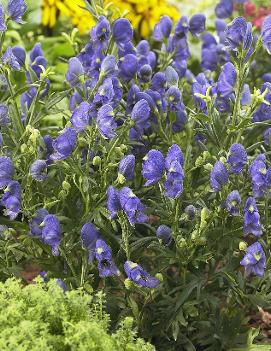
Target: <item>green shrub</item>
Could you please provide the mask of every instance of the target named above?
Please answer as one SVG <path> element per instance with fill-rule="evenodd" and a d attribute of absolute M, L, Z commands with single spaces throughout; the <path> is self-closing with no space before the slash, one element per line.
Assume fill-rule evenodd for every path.
<path fill-rule="evenodd" d="M 28 350 L 35 351 L 51 350 L 58 351 L 81 351 L 85 350 L 92 351 L 151 351 L 155 349 L 143 340 L 136 338 L 136 334 L 133 328 L 133 322 L 131 318 L 125 318 L 115 333 L 110 334 L 108 330 L 109 324 L 109 319 L 103 308 L 103 297 L 100 293 L 95 298 L 79 289 L 63 293 L 62 289 L 53 280 L 47 283 L 38 280 L 33 284 L 23 287 L 20 281 L 13 279 L 9 279 L 4 283 L 0 283 L 0 347 L 1 351 L 9 350 L 24 351 Z"/>

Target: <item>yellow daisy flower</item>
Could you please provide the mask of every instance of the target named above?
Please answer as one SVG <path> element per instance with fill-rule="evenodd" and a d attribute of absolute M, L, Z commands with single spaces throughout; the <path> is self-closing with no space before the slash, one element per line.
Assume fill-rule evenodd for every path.
<path fill-rule="evenodd" d="M 140 0 L 105 0 L 105 6 L 110 5 L 109 10 L 113 12 L 113 19 L 121 16 L 125 13 L 131 22 L 133 27 L 137 29 L 142 37 L 148 36 L 152 30 L 154 26 L 159 20 L 162 15 L 169 15 L 173 20 L 177 20 L 181 15 L 175 6 L 171 5 L 165 0 L 148 0 L 144 1 Z M 80 33 L 85 33 L 96 23 L 89 12 L 81 8 L 85 5 L 83 0 L 43 0 L 42 11 L 42 25 L 52 28 L 55 26 L 57 20 L 60 16 L 71 18 L 71 22 L 79 29 Z"/>

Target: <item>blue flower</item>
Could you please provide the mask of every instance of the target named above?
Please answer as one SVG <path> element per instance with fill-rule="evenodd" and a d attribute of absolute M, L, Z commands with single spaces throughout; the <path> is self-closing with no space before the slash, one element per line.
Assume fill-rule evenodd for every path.
<path fill-rule="evenodd" d="M 7 9 L 7 13 L 10 18 L 14 21 L 18 23 L 23 23 L 22 17 L 26 11 L 27 7 L 24 1 L 25 0 L 9 0 L 8 2 Z"/>
<path fill-rule="evenodd" d="M 53 141 L 52 145 L 54 150 L 53 154 L 51 154 L 50 158 L 55 161 L 62 160 L 63 160 L 69 157 L 75 148 L 76 146 L 77 134 L 75 130 L 70 127 L 66 127 L 58 137 Z"/>
<path fill-rule="evenodd" d="M 168 111 L 175 112 L 178 110 L 178 107 L 181 101 L 181 93 L 178 87 L 174 86 L 172 86 L 167 90 L 166 95 L 166 96 L 168 103 Z"/>
<path fill-rule="evenodd" d="M 270 106 L 271 100 L 271 83 L 267 82 L 263 84 L 261 88 L 261 93 L 267 92 L 265 96 L 265 100 L 270 104 L 262 103 L 261 103 L 259 108 L 256 111 L 253 116 L 253 122 L 260 122 L 265 121 L 270 119 L 271 111 L 271 104 Z"/>
<path fill-rule="evenodd" d="M 30 55 L 31 67 L 32 69 L 35 73 L 38 78 L 40 78 L 41 73 L 45 70 L 47 66 L 47 62 L 44 56 L 42 48 L 40 43 L 36 43 L 32 50 L 31 49 Z"/>
<path fill-rule="evenodd" d="M 8 185 L 8 183 L 12 180 L 14 173 L 14 166 L 12 160 L 8 157 L 4 156 L 0 156 L 0 189 L 1 189 Z"/>
<path fill-rule="evenodd" d="M 252 234 L 257 237 L 261 236 L 262 234 L 262 227 L 260 221 L 260 216 L 257 208 L 255 199 L 253 197 L 249 197 L 246 202 L 245 204 L 244 213 L 244 225 L 243 229 L 244 235 L 245 236 Z"/>
<path fill-rule="evenodd" d="M 245 267 L 245 271 L 247 275 L 255 274 L 257 276 L 262 277 L 264 274 L 266 266 L 266 257 L 262 247 L 260 243 L 259 242 L 255 242 L 255 243 L 249 246 L 246 250 L 246 254 L 240 263 L 242 265 Z"/>
<path fill-rule="evenodd" d="M 111 250 L 103 240 L 99 239 L 96 242 L 95 254 L 96 260 L 97 258 L 98 264 L 99 276 L 102 278 L 108 277 L 114 275 L 119 275 L 120 273 L 114 262 L 112 258 L 112 252 Z"/>
<path fill-rule="evenodd" d="M 128 81 L 132 80 L 137 72 L 138 68 L 138 60 L 135 54 L 127 54 L 119 59 L 119 76 L 122 80 L 127 81 Z"/>
<path fill-rule="evenodd" d="M 163 95 L 165 91 L 166 85 L 166 77 L 165 73 L 161 72 L 158 72 L 153 75 L 151 83 L 151 89 L 158 92 Z"/>
<path fill-rule="evenodd" d="M 139 70 L 138 75 L 142 83 L 147 83 L 151 81 L 152 73 L 152 69 L 150 65 L 148 64 L 146 64 L 142 66 L 141 67 Z"/>
<path fill-rule="evenodd" d="M 170 86 L 178 86 L 179 76 L 177 72 L 172 66 L 168 66 L 165 71 L 167 85 Z"/>
<path fill-rule="evenodd" d="M 57 278 L 56 281 L 57 285 L 62 289 L 64 293 L 67 291 L 67 287 L 63 280 L 59 278 Z"/>
<path fill-rule="evenodd" d="M 128 19 L 124 18 L 118 18 L 113 24 L 112 29 L 112 33 L 114 41 L 118 44 L 126 43 L 132 40 L 133 36 L 133 30 L 131 25 Z"/>
<path fill-rule="evenodd" d="M 260 198 L 264 196 L 267 189 L 270 184 L 268 184 L 267 170 L 265 162 L 266 162 L 265 154 L 261 154 L 257 156 L 257 157 L 252 163 L 250 166 L 249 171 L 252 181 L 252 186 L 253 192 L 255 197 L 260 197 Z"/>
<path fill-rule="evenodd" d="M 39 181 L 44 181 L 47 177 L 47 164 L 45 160 L 37 160 L 31 165 L 30 169 L 30 173 L 33 179 Z"/>
<path fill-rule="evenodd" d="M 239 214 L 240 209 L 241 199 L 239 192 L 236 190 L 234 190 L 228 195 L 225 204 L 225 206 L 228 212 L 233 216 L 238 216 Z"/>
<path fill-rule="evenodd" d="M 223 19 L 227 18 L 231 16 L 233 12 L 233 0 L 220 0 L 220 1 L 217 5 L 215 9 L 215 13 L 218 18 Z"/>
<path fill-rule="evenodd" d="M 221 161 L 217 161 L 214 166 L 211 172 L 210 177 L 210 185 L 213 190 L 213 191 L 217 192 L 220 191 L 224 184 L 225 185 L 228 181 L 229 177 L 228 172 L 225 166 Z"/>
<path fill-rule="evenodd" d="M 91 120 L 92 118 L 91 114 L 92 110 L 91 109 L 91 105 L 87 102 L 84 101 L 74 110 L 70 120 L 73 126 L 76 130 L 80 132 L 85 130 L 88 125 L 90 125 Z"/>
<path fill-rule="evenodd" d="M 49 214 L 45 217 L 43 221 L 40 225 L 42 227 L 41 238 L 44 243 L 50 246 L 51 246 L 53 256 L 58 256 L 59 254 L 59 250 L 58 250 L 61 239 L 61 228 L 60 223 L 57 217 L 54 215 Z"/>
<path fill-rule="evenodd" d="M 244 84 L 242 93 L 241 102 L 242 105 L 247 105 L 247 106 L 251 104 L 251 97 L 250 88 L 248 84 Z"/>
<path fill-rule="evenodd" d="M 148 272 L 144 271 L 142 267 L 138 264 L 131 261 L 126 261 L 124 265 L 124 269 L 127 276 L 127 277 L 131 280 L 136 284 L 142 287 L 151 288 L 155 288 L 159 285 L 160 281 L 156 278 L 150 275 Z"/>
<path fill-rule="evenodd" d="M 127 187 L 123 187 L 119 192 L 119 198 L 122 209 L 125 213 L 131 225 L 133 225 L 136 223 L 142 223 L 147 221 L 147 217 L 144 213 L 145 207 L 141 202 L 139 198 L 133 193 L 131 189 Z"/>
<path fill-rule="evenodd" d="M 10 120 L 8 110 L 8 106 L 4 104 L 0 104 L 0 127 L 4 127 L 8 125 L 10 122 Z"/>
<path fill-rule="evenodd" d="M 7 28 L 5 23 L 5 19 L 4 10 L 2 4 L 0 4 L 0 31 L 5 31 Z"/>
<path fill-rule="evenodd" d="M 107 55 L 103 60 L 101 64 L 100 75 L 102 77 L 110 77 L 114 75 L 117 71 L 117 68 L 116 57 L 112 55 Z"/>
<path fill-rule="evenodd" d="M 116 136 L 115 129 L 117 128 L 117 124 L 114 117 L 114 113 L 113 108 L 108 104 L 104 104 L 98 111 L 97 119 L 97 123 L 99 131 L 103 137 L 107 139 L 111 139 L 115 137 Z"/>
<path fill-rule="evenodd" d="M 173 163 L 178 162 L 181 166 L 183 169 L 184 165 L 184 157 L 182 151 L 178 145 L 177 144 L 173 144 L 168 150 L 167 156 L 165 161 L 165 165 L 168 171 L 169 171 L 172 166 Z"/>
<path fill-rule="evenodd" d="M 40 209 L 38 209 L 33 218 L 29 221 L 30 235 L 39 237 L 41 240 L 42 230 L 41 224 L 44 220 L 44 219 L 49 213 L 46 209 L 42 208 Z"/>
<path fill-rule="evenodd" d="M 184 172 L 182 167 L 180 163 L 176 161 L 173 161 L 166 175 L 166 180 L 164 184 L 165 192 L 165 196 L 169 198 L 175 199 L 180 196 L 183 190 L 183 186 Z"/>
<path fill-rule="evenodd" d="M 153 38 L 158 41 L 161 41 L 169 37 L 172 29 L 172 21 L 170 17 L 168 16 L 162 16 L 160 20 L 154 27 L 153 34 Z"/>
<path fill-rule="evenodd" d="M 226 32 L 226 39 L 229 46 L 232 50 L 236 50 L 241 46 L 248 52 L 247 56 L 251 54 L 251 47 L 253 39 L 252 34 L 252 28 L 251 23 L 247 23 L 244 17 L 237 17 L 228 25 L 225 34 Z"/>
<path fill-rule="evenodd" d="M 163 175 L 165 171 L 165 160 L 163 155 L 160 151 L 156 150 L 152 150 L 151 149 L 143 159 L 142 171 L 142 175 L 147 181 L 144 186 L 149 186 L 153 185 L 159 181 Z"/>
<path fill-rule="evenodd" d="M 20 211 L 21 203 L 21 188 L 20 184 L 16 181 L 10 181 L 4 191 L 5 191 L 3 196 L 1 200 L 1 203 L 5 208 L 4 214 L 8 216 L 12 220 L 14 220 L 18 215 Z"/>
<path fill-rule="evenodd" d="M 264 133 L 263 135 L 264 139 L 264 143 L 267 145 L 271 145 L 271 128 L 267 128 Z"/>
<path fill-rule="evenodd" d="M 110 218 L 112 219 L 115 218 L 116 214 L 121 210 L 121 205 L 118 192 L 113 186 L 109 186 L 107 190 L 107 208 L 108 210 L 111 214 Z"/>
<path fill-rule="evenodd" d="M 219 76 L 217 85 L 218 89 L 218 93 L 219 93 L 221 97 L 228 98 L 230 97 L 234 90 L 235 82 L 236 84 L 237 74 L 234 66 L 231 62 L 227 62 L 222 68 L 222 70 Z"/>
<path fill-rule="evenodd" d="M 99 19 L 98 23 L 92 28 L 91 35 L 91 39 L 93 40 L 94 44 L 97 48 L 106 48 L 106 46 L 107 46 L 110 34 L 110 24 L 108 20 L 104 16 L 100 16 Z"/>
<path fill-rule="evenodd" d="M 150 108 L 148 102 L 144 99 L 142 99 L 138 101 L 133 108 L 131 115 L 131 119 L 135 122 L 135 126 L 139 133 L 143 133 L 143 132 L 147 125 L 148 127 L 148 122 L 150 114 Z"/>
<path fill-rule="evenodd" d="M 1 132 L 0 133 L 0 150 L 2 148 L 4 140 L 3 141 L 3 136 Z"/>
<path fill-rule="evenodd" d="M 135 156 L 131 154 L 124 157 L 122 159 L 119 164 L 118 173 L 122 175 L 127 181 L 132 180 L 134 177 L 135 160 Z"/>
<path fill-rule="evenodd" d="M 263 44 L 265 48 L 268 52 L 270 55 L 271 53 L 271 16 L 266 16 L 262 25 L 261 32 Z"/>
<path fill-rule="evenodd" d="M 230 172 L 238 174 L 242 172 L 247 162 L 247 153 L 243 145 L 236 143 L 237 144 L 232 144 L 229 151 L 229 156 L 227 160 L 227 164 L 228 162 L 230 166 Z"/>
<path fill-rule="evenodd" d="M 14 54 L 11 47 L 8 47 L 3 55 L 2 59 L 4 63 L 14 70 L 19 71 L 21 68 L 20 62 L 19 64 L 17 57 Z"/>
<path fill-rule="evenodd" d="M 82 228 L 81 231 L 81 238 L 83 247 L 88 250 L 88 261 L 90 264 L 93 260 L 95 256 L 96 242 L 100 237 L 100 233 L 94 225 L 95 224 L 89 223 L 85 223 Z"/>
<path fill-rule="evenodd" d="M 84 70 L 82 65 L 80 61 L 77 57 L 74 57 L 69 59 L 68 68 L 68 70 L 66 74 L 66 79 L 68 83 L 69 83 L 71 87 L 75 87 L 80 81 L 80 76 L 84 74 Z"/>
<path fill-rule="evenodd" d="M 206 16 L 202 14 L 194 14 L 189 21 L 189 29 L 192 34 L 196 36 L 205 31 Z"/>
<path fill-rule="evenodd" d="M 172 233 L 171 228 L 165 225 L 161 225 L 157 228 L 156 233 L 156 234 L 160 242 L 161 241 L 165 246 L 169 246 L 172 241 Z"/>

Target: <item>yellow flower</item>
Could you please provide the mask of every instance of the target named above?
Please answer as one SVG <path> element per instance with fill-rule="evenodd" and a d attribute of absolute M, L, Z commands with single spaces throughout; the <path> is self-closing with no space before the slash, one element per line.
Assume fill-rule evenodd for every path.
<path fill-rule="evenodd" d="M 138 30 L 140 36 L 145 37 L 150 34 L 154 26 L 159 20 L 162 15 L 169 15 L 173 20 L 177 20 L 181 15 L 175 6 L 171 5 L 165 0 L 105 0 L 104 5 L 108 5 L 108 11 L 112 12 L 113 18 L 117 18 L 127 13 L 127 17 L 131 22 L 133 27 Z M 77 27 L 82 34 L 87 32 L 93 26 L 95 22 L 90 13 L 82 8 L 84 5 L 84 0 L 43 0 L 42 24 L 51 28 L 55 26 L 58 17 L 70 17 L 73 25 Z"/>

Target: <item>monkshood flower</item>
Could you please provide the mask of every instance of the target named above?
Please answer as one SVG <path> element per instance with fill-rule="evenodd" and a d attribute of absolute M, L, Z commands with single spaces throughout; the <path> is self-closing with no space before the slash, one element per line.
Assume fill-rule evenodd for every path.
<path fill-rule="evenodd" d="M 114 219 L 118 212 L 121 211 L 121 205 L 119 197 L 119 193 L 113 186 L 109 186 L 107 192 L 107 208 L 110 213 L 111 214 L 110 219 Z"/>
<path fill-rule="evenodd" d="M 166 180 L 164 184 L 165 194 L 166 197 L 170 198 L 175 199 L 180 196 L 183 190 L 183 185 L 184 173 L 183 168 L 179 162 L 175 161 L 173 161 L 166 175 Z"/>
<path fill-rule="evenodd" d="M 193 220 L 195 218 L 197 211 L 197 210 L 194 205 L 188 205 L 185 209 L 184 211 L 187 216 L 187 217 L 189 220 Z"/>
<path fill-rule="evenodd" d="M 4 194 L 1 200 L 1 203 L 5 208 L 4 214 L 10 218 L 12 220 L 14 220 L 18 215 L 20 211 L 21 203 L 21 188 L 20 184 L 16 181 L 10 181 L 4 191 Z"/>
<path fill-rule="evenodd" d="M 1 132 L 0 133 L 0 150 L 3 145 L 3 136 Z"/>
<path fill-rule="evenodd" d="M 216 40 L 214 36 L 210 33 L 206 33 L 203 37 L 202 40 L 203 40 L 201 57 L 202 57 L 201 61 L 201 65 L 203 69 L 208 70 L 215 71 L 217 67 L 218 62 L 217 47 L 218 45 Z"/>
<path fill-rule="evenodd" d="M 126 180 L 128 181 L 133 179 L 134 177 L 135 160 L 135 156 L 131 154 L 124 157 L 122 159 L 119 164 L 118 173 L 120 175 Z"/>
<path fill-rule="evenodd" d="M 247 153 L 243 145 L 236 143 L 231 145 L 229 152 L 229 156 L 228 157 L 227 162 L 230 166 L 230 171 L 231 173 L 240 174 L 243 170 L 247 162 Z"/>
<path fill-rule="evenodd" d="M 91 34 L 91 38 L 94 44 L 98 49 L 101 48 L 106 48 L 106 46 L 107 46 L 110 34 L 110 24 L 106 17 L 100 15 L 98 23 L 92 28 Z"/>
<path fill-rule="evenodd" d="M 139 198 L 135 195 L 129 187 L 123 187 L 119 192 L 119 199 L 121 206 L 122 209 L 125 213 L 131 225 L 133 225 L 136 223 L 142 223 L 146 222 L 148 218 L 144 213 L 145 207 L 141 202 Z"/>
<path fill-rule="evenodd" d="M 7 28 L 5 23 L 5 19 L 4 10 L 2 4 L 0 4 L 0 31 L 5 31 Z"/>
<path fill-rule="evenodd" d="M 244 236 L 246 236 L 250 234 L 252 234 L 257 237 L 261 236 L 262 234 L 262 227 L 260 221 L 260 215 L 257 208 L 255 199 L 253 197 L 249 197 L 246 201 L 244 209 L 244 225 L 243 230 Z"/>
<path fill-rule="evenodd" d="M 255 242 L 255 243 L 251 245 L 246 249 L 246 253 L 240 264 L 245 267 L 245 271 L 247 275 L 249 275 L 253 274 L 257 276 L 262 277 L 264 274 L 266 266 L 266 257 L 263 249 L 260 243 L 259 242 Z"/>
<path fill-rule="evenodd" d="M 253 39 L 252 32 L 252 27 L 251 23 L 247 23 L 244 17 L 237 17 L 228 25 L 226 31 L 225 30 L 227 43 L 229 45 L 230 49 L 235 50 L 239 48 L 240 46 L 247 51 L 248 51 L 247 55 L 251 55 L 251 47 Z"/>
<path fill-rule="evenodd" d="M 66 127 L 58 137 L 54 140 L 52 144 L 54 151 L 51 155 L 50 158 L 55 161 L 62 160 L 63 160 L 69 157 L 75 148 L 76 146 L 77 134 L 75 130 L 70 127 Z"/>
<path fill-rule="evenodd" d="M 14 54 L 11 47 L 8 47 L 2 57 L 3 62 L 12 69 L 16 71 L 19 71 L 21 68 L 21 66 L 17 58 Z"/>
<path fill-rule="evenodd" d="M 18 46 L 14 46 L 13 48 L 12 46 L 12 50 L 13 54 L 16 58 L 20 65 L 20 66 L 24 66 L 25 64 L 26 57 L 26 53 L 24 49 L 22 47 Z"/>
<path fill-rule="evenodd" d="M 9 18 L 18 23 L 23 23 L 22 17 L 26 11 L 27 7 L 24 1 L 25 0 L 10 0 L 8 1 L 7 10 L 7 14 Z"/>
<path fill-rule="evenodd" d="M 156 233 L 156 234 L 160 242 L 161 241 L 165 246 L 169 246 L 172 241 L 172 233 L 171 228 L 165 225 L 161 225 L 157 228 Z"/>
<path fill-rule="evenodd" d="M 219 76 L 217 86 L 217 90 L 221 97 L 225 98 L 229 98 L 232 94 L 234 90 L 235 82 L 236 84 L 237 74 L 234 66 L 231 62 L 227 62 L 222 68 L 222 70 Z"/>
<path fill-rule="evenodd" d="M 175 27 L 175 33 L 174 33 L 177 38 L 181 38 L 186 37 L 187 34 L 189 30 L 189 26 L 188 19 L 186 16 L 181 16 L 180 20 L 177 23 Z"/>
<path fill-rule="evenodd" d="M 114 117 L 114 112 L 112 106 L 108 104 L 105 104 L 98 110 L 97 121 L 98 128 L 100 133 L 103 137 L 107 139 L 111 139 L 115 137 L 116 136 L 115 129 L 117 128 L 117 124 Z"/>
<path fill-rule="evenodd" d="M 82 228 L 81 231 L 81 235 L 82 245 L 87 251 L 88 249 L 88 261 L 90 264 L 93 260 L 95 256 L 96 242 L 100 237 L 100 233 L 97 229 L 94 224 L 90 223 L 85 223 Z"/>
<path fill-rule="evenodd" d="M 51 161 L 52 162 L 50 159 L 50 155 L 54 152 L 53 144 L 53 140 L 51 136 L 49 135 L 45 135 L 43 138 L 43 140 L 45 148 L 43 149 L 44 153 L 44 157 L 48 165 Z"/>
<path fill-rule="evenodd" d="M 126 274 L 128 278 L 136 284 L 142 287 L 151 288 L 155 288 L 159 285 L 160 281 L 156 278 L 150 275 L 148 272 L 144 271 L 142 267 L 138 264 L 131 261 L 126 261 L 124 265 L 124 269 Z"/>
<path fill-rule="evenodd" d="M 162 41 L 163 39 L 167 39 L 170 35 L 172 28 L 172 21 L 170 17 L 168 16 L 162 16 L 160 20 L 154 27 L 153 34 L 153 38 L 157 41 Z"/>
<path fill-rule="evenodd" d="M 247 105 L 247 106 L 251 104 L 251 97 L 250 88 L 248 84 L 244 84 L 242 93 L 241 102 L 242 105 Z"/>
<path fill-rule="evenodd" d="M 4 127 L 8 125 L 10 122 L 10 120 L 8 110 L 8 106 L 4 104 L 0 104 L 0 127 Z"/>
<path fill-rule="evenodd" d="M 76 130 L 80 132 L 85 130 L 88 125 L 90 125 L 91 120 L 92 118 L 92 116 L 91 111 L 92 113 L 91 105 L 87 102 L 84 101 L 74 110 L 70 120 L 73 126 Z"/>
<path fill-rule="evenodd" d="M 174 133 L 177 133 L 183 130 L 185 125 L 187 122 L 187 114 L 185 110 L 184 111 L 185 107 L 183 103 L 181 103 L 180 105 L 179 103 L 178 109 L 176 113 L 176 119 L 173 123 L 172 125 L 172 129 Z"/>
<path fill-rule="evenodd" d="M 172 112 L 172 111 L 176 112 L 181 101 L 181 93 L 179 89 L 175 86 L 173 86 L 169 88 L 166 93 L 166 98 L 168 102 L 168 110 Z"/>
<path fill-rule="evenodd" d="M 215 9 L 215 13 L 218 18 L 223 19 L 230 17 L 232 15 L 234 6 L 233 0 L 220 0 L 220 1 L 217 5 Z"/>
<path fill-rule="evenodd" d="M 205 15 L 201 14 L 194 14 L 189 21 L 189 29 L 192 35 L 197 36 L 205 31 L 206 17 Z"/>
<path fill-rule="evenodd" d="M 126 43 L 132 40 L 133 36 L 133 30 L 131 24 L 128 19 L 124 18 L 118 18 L 113 24 L 112 29 L 112 33 L 114 41 L 118 44 L 121 44 Z"/>
<path fill-rule="evenodd" d="M 103 240 L 99 239 L 96 242 L 95 252 L 95 256 L 98 262 L 99 277 L 103 278 L 108 277 L 114 275 L 119 275 L 120 273 L 113 260 L 112 256 L 112 252 L 111 250 Z"/>
<path fill-rule="evenodd" d="M 160 151 L 153 149 L 151 149 L 143 159 L 142 170 L 142 176 L 147 180 L 145 184 L 145 186 L 149 186 L 153 185 L 159 181 L 163 175 L 165 171 L 165 159 L 163 155 Z"/>
<path fill-rule="evenodd" d="M 178 86 L 179 76 L 177 72 L 172 66 L 168 66 L 165 71 L 166 81 L 168 86 Z"/>
<path fill-rule="evenodd" d="M 67 287 L 63 280 L 59 278 L 57 278 L 56 281 L 57 285 L 62 289 L 64 293 L 67 291 Z"/>
<path fill-rule="evenodd" d="M 238 216 L 239 214 L 240 209 L 241 199 L 239 192 L 237 190 L 233 190 L 227 197 L 227 198 L 225 202 L 225 206 L 228 212 L 233 216 Z"/>
<path fill-rule="evenodd" d="M 228 182 L 229 176 L 228 172 L 225 166 L 221 161 L 217 161 L 214 166 L 211 172 L 210 177 L 210 185 L 213 191 L 215 192 L 219 192 L 224 185 Z"/>
<path fill-rule="evenodd" d="M 183 153 L 179 146 L 177 144 L 173 144 L 168 150 L 167 156 L 165 160 L 165 165 L 167 170 L 169 171 L 172 165 L 172 163 L 177 162 L 182 166 L 180 167 L 184 167 L 184 158 Z"/>
<path fill-rule="evenodd" d="M 153 71 L 156 65 L 156 56 L 154 52 L 150 50 L 150 46 L 148 41 L 144 40 L 141 40 L 138 44 L 136 48 L 136 52 L 138 59 L 139 67 L 143 66 L 145 64 L 149 64 L 151 67 Z"/>
<path fill-rule="evenodd" d="M 41 224 L 44 220 L 44 219 L 49 213 L 46 209 L 42 208 L 37 210 L 34 217 L 29 221 L 30 235 L 34 236 L 38 236 L 41 240 L 42 230 Z"/>
<path fill-rule="evenodd" d="M 271 16 L 267 16 L 264 21 L 262 25 L 261 32 L 262 37 L 263 45 L 270 55 L 271 53 Z"/>
<path fill-rule="evenodd" d="M 147 128 L 149 124 L 148 122 L 150 114 L 150 107 L 148 103 L 145 99 L 142 99 L 138 101 L 134 106 L 131 113 L 131 118 L 135 123 L 135 128 L 140 132 L 138 133 L 142 134 L 144 130 L 145 129 Z"/>
<path fill-rule="evenodd" d="M 45 160 L 38 160 L 34 161 L 30 168 L 30 173 L 33 179 L 41 182 L 45 180 L 47 177 L 47 164 Z"/>
<path fill-rule="evenodd" d="M 161 72 L 158 72 L 154 74 L 151 82 L 151 89 L 158 92 L 162 95 L 165 93 L 166 83 L 166 77 L 165 73 Z"/>
<path fill-rule="evenodd" d="M 59 250 L 58 250 L 61 239 L 61 228 L 60 223 L 57 217 L 54 215 L 49 214 L 45 217 L 43 221 L 40 225 L 42 227 L 41 238 L 44 243 L 50 246 L 51 246 L 53 256 L 58 256 L 59 254 Z"/>
<path fill-rule="evenodd" d="M 267 176 L 266 159 L 265 155 L 260 153 L 252 163 L 250 166 L 249 171 L 252 181 L 252 186 L 253 192 L 255 197 L 260 198 L 264 196 L 267 190 L 267 189 L 271 184 L 268 184 L 269 180 Z"/>
<path fill-rule="evenodd" d="M 107 55 L 103 60 L 101 64 L 100 75 L 100 77 L 104 78 L 105 77 L 110 77 L 116 74 L 118 68 L 117 66 L 116 57 L 112 55 Z"/>
<path fill-rule="evenodd" d="M 264 143 L 267 145 L 271 145 L 271 128 L 268 128 L 264 133 L 263 138 L 264 136 Z"/>
<path fill-rule="evenodd" d="M 122 80 L 127 81 L 129 81 L 133 79 L 138 70 L 138 60 L 135 54 L 127 54 L 119 59 L 119 76 Z"/>
<path fill-rule="evenodd" d="M 1 189 L 8 185 L 8 183 L 12 180 L 14 173 L 14 166 L 12 161 L 9 157 L 3 156 L 1 156 L 0 159 L 0 189 Z"/>
<path fill-rule="evenodd" d="M 204 74 L 205 73 L 199 73 L 195 78 L 192 85 L 192 92 L 195 103 L 197 107 L 201 109 L 204 113 L 207 113 L 207 109 L 206 102 L 200 97 L 196 95 L 199 94 L 200 94 L 205 96 L 208 88 L 212 87 L 211 86 L 210 82 L 207 80 Z"/>
<path fill-rule="evenodd" d="M 68 68 L 68 70 L 66 74 L 66 79 L 68 83 L 69 83 L 71 87 L 75 87 L 80 81 L 80 76 L 84 74 L 84 70 L 82 65 L 80 61 L 77 57 L 74 57 L 69 59 Z"/>
<path fill-rule="evenodd" d="M 31 67 L 32 69 L 35 73 L 38 78 L 40 78 L 41 73 L 46 69 L 47 65 L 47 60 L 45 59 L 43 51 L 40 43 L 36 43 L 32 50 L 31 49 L 30 55 Z"/>
<path fill-rule="evenodd" d="M 151 81 L 152 73 L 152 69 L 150 65 L 148 64 L 142 65 L 138 72 L 138 75 L 141 82 L 146 83 L 147 83 Z"/>

